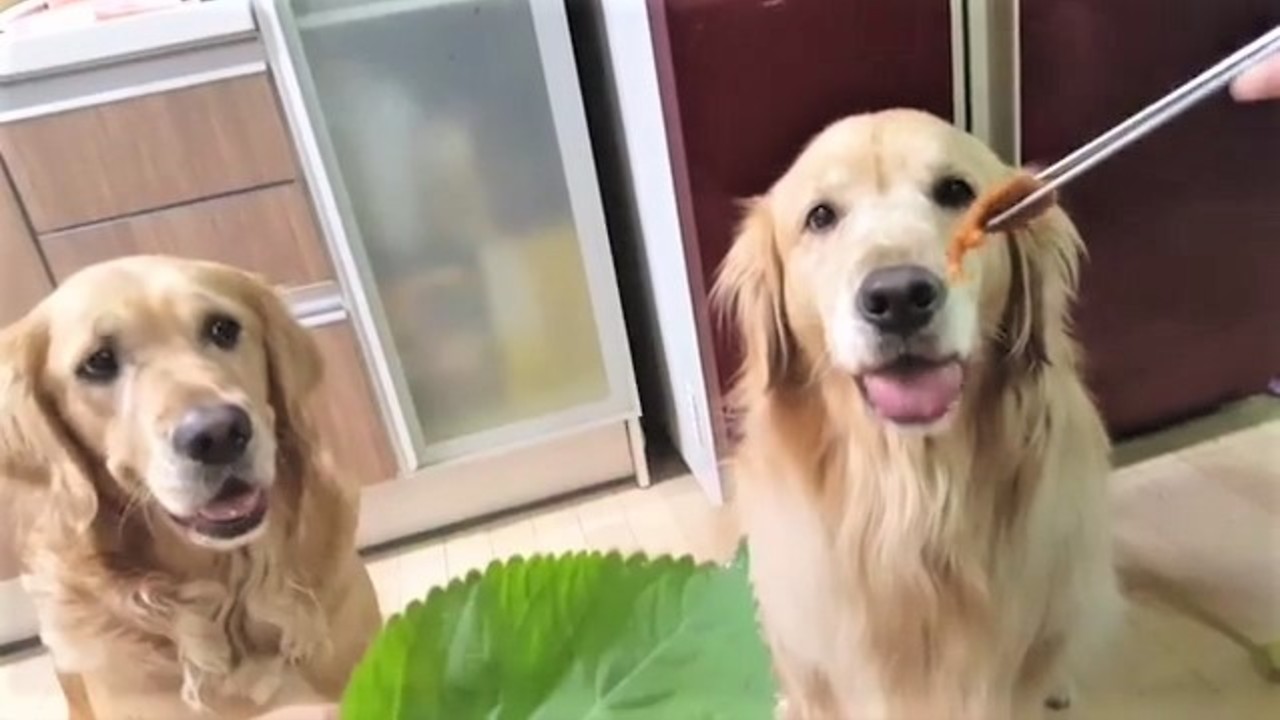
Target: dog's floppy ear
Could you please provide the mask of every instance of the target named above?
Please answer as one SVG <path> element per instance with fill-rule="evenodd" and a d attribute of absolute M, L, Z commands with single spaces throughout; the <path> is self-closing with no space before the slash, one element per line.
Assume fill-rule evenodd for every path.
<path fill-rule="evenodd" d="M 248 276 L 251 300 L 262 324 L 266 355 L 270 402 L 275 414 L 275 431 L 283 459 L 297 472 L 307 472 L 303 465 L 315 457 L 315 431 L 309 407 L 313 395 L 321 382 L 323 369 L 321 357 L 315 340 L 293 317 L 285 302 L 269 285 L 253 276 Z"/>
<path fill-rule="evenodd" d="M 773 220 L 764 199 L 754 199 L 747 204 L 746 214 L 733 244 L 718 271 L 711 295 L 713 305 L 734 323 L 743 349 L 742 383 L 756 390 L 769 390 L 796 379 L 800 374 L 797 346 L 788 326 L 784 305 L 784 285 L 781 261 L 775 241 Z"/>
<path fill-rule="evenodd" d="M 92 480 L 84 469 L 86 460 L 57 411 L 52 400 L 40 387 L 49 340 L 47 324 L 36 311 L 0 333 L 0 501 L 17 506 L 16 515 L 29 523 L 43 523 L 47 532 L 61 529 L 80 536 L 89 528 L 98 510 L 98 497 Z"/>
<path fill-rule="evenodd" d="M 1063 354 L 1068 351 L 1069 307 L 1075 296 L 1078 285 L 1079 261 L 1084 249 L 1079 234 L 1064 212 L 1056 207 L 1026 227 L 1012 232 L 1008 243 L 1010 262 L 1010 286 L 1000 329 L 1001 348 L 1006 362 L 1019 371 L 1030 373 L 1067 359 Z"/>

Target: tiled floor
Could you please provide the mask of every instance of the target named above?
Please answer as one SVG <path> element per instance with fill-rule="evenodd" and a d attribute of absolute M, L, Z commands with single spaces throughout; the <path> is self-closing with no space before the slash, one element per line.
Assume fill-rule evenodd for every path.
<path fill-rule="evenodd" d="M 707 559 L 727 558 L 736 542 L 736 530 L 729 513 L 709 507 L 691 478 L 680 477 L 644 491 L 626 487 L 506 519 L 451 536 L 414 544 L 371 558 L 369 566 L 384 609 L 391 612 L 436 585 L 499 558 L 518 553 L 589 548 L 688 553 Z M 1259 720 L 1280 718 L 1280 684 L 1267 683 L 1250 663 L 1249 652 L 1219 633 L 1144 596 L 1136 597 L 1115 648 L 1096 676 L 1085 682 L 1075 708 L 1066 717 L 1111 720 Z M 1119 505 L 1147 504 L 1124 498 L 1129 489 L 1151 487 L 1161 496 L 1160 482 L 1199 487 L 1225 487 L 1250 498 L 1251 505 L 1270 514 L 1277 529 L 1280 522 L 1280 421 L 1272 421 L 1126 467 L 1115 474 Z M 0 720 L 60 720 L 66 714 L 46 655 L 33 653 L 0 660 Z M 1280 535 L 1263 532 L 1253 545 L 1259 552 L 1280 552 Z M 1265 580 L 1246 579 L 1251 591 L 1270 588 Z M 1280 577 L 1280 559 L 1277 555 L 1273 573 Z M 1201 520 L 1201 526 L 1213 526 L 1213 517 Z M 1279 591 L 1269 598 L 1280 608 Z M 1140 512 L 1132 522 L 1146 523 Z"/>

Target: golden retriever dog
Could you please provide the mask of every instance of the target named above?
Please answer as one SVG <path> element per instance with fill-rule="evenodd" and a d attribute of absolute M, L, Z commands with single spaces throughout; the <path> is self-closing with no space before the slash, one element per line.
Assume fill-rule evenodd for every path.
<path fill-rule="evenodd" d="M 781 712 L 792 719 L 1023 720 L 1065 705 L 1076 662 L 1103 635 L 1121 603 L 1113 570 L 1104 486 L 1109 464 L 1109 439 L 1079 375 L 1079 353 L 1069 333 L 1068 310 L 1074 294 L 1081 243 L 1071 221 L 1056 207 L 1007 239 L 994 238 L 968 257 L 962 280 L 947 282 L 945 248 L 962 213 L 977 195 L 1014 174 L 977 140 L 925 113 L 897 110 L 845 118 L 821 132 L 766 194 L 750 202 L 741 230 L 719 272 L 713 299 L 737 325 L 745 357 L 731 398 L 741 437 L 733 470 L 762 624 L 782 691 Z"/>
<path fill-rule="evenodd" d="M 24 582 L 37 608 L 41 631 L 76 717 L 115 719 L 245 718 L 288 704 L 334 701 L 381 622 L 373 587 L 354 546 L 359 483 L 342 481 L 317 442 L 308 406 L 323 370 L 316 346 L 273 291 L 245 272 L 212 263 L 140 255 L 81 270 L 0 336 L 0 495 L 17 504 Z"/>

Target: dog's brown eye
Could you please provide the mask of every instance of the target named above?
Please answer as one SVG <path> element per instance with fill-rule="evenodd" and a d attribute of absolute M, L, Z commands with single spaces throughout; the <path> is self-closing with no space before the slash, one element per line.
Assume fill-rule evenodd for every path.
<path fill-rule="evenodd" d="M 234 319 L 225 315 L 213 315 L 208 320 L 203 334 L 207 340 L 222 349 L 231 349 L 235 347 L 240 337 L 241 325 Z"/>
<path fill-rule="evenodd" d="M 96 350 L 84 359 L 76 369 L 76 376 L 85 381 L 95 383 L 107 383 L 113 381 L 118 375 L 120 369 L 117 354 L 112 346 L 103 346 Z"/>
<path fill-rule="evenodd" d="M 968 181 L 956 176 L 946 176 L 936 181 L 931 190 L 931 195 L 934 202 L 944 208 L 952 210 L 963 209 L 973 202 L 976 196 L 974 188 Z"/>
<path fill-rule="evenodd" d="M 806 217 L 805 225 L 810 231 L 821 232 L 829 229 L 837 224 L 839 218 L 835 210 L 828 203 L 820 203 L 812 208 Z"/>

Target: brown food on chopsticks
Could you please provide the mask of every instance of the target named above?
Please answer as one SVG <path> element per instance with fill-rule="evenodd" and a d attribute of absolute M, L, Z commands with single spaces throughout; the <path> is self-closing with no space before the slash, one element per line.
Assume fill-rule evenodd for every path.
<path fill-rule="evenodd" d="M 947 250 L 949 276 L 953 282 L 963 278 L 963 259 L 967 253 L 982 246 L 988 233 L 1003 232 L 1019 228 L 1040 216 L 1056 203 L 1056 193 L 1051 193 L 996 226 L 986 227 L 990 221 L 1018 203 L 1042 186 L 1042 182 L 1029 173 L 1020 173 L 1001 185 L 997 186 L 981 196 L 972 204 L 962 218 Z"/>

